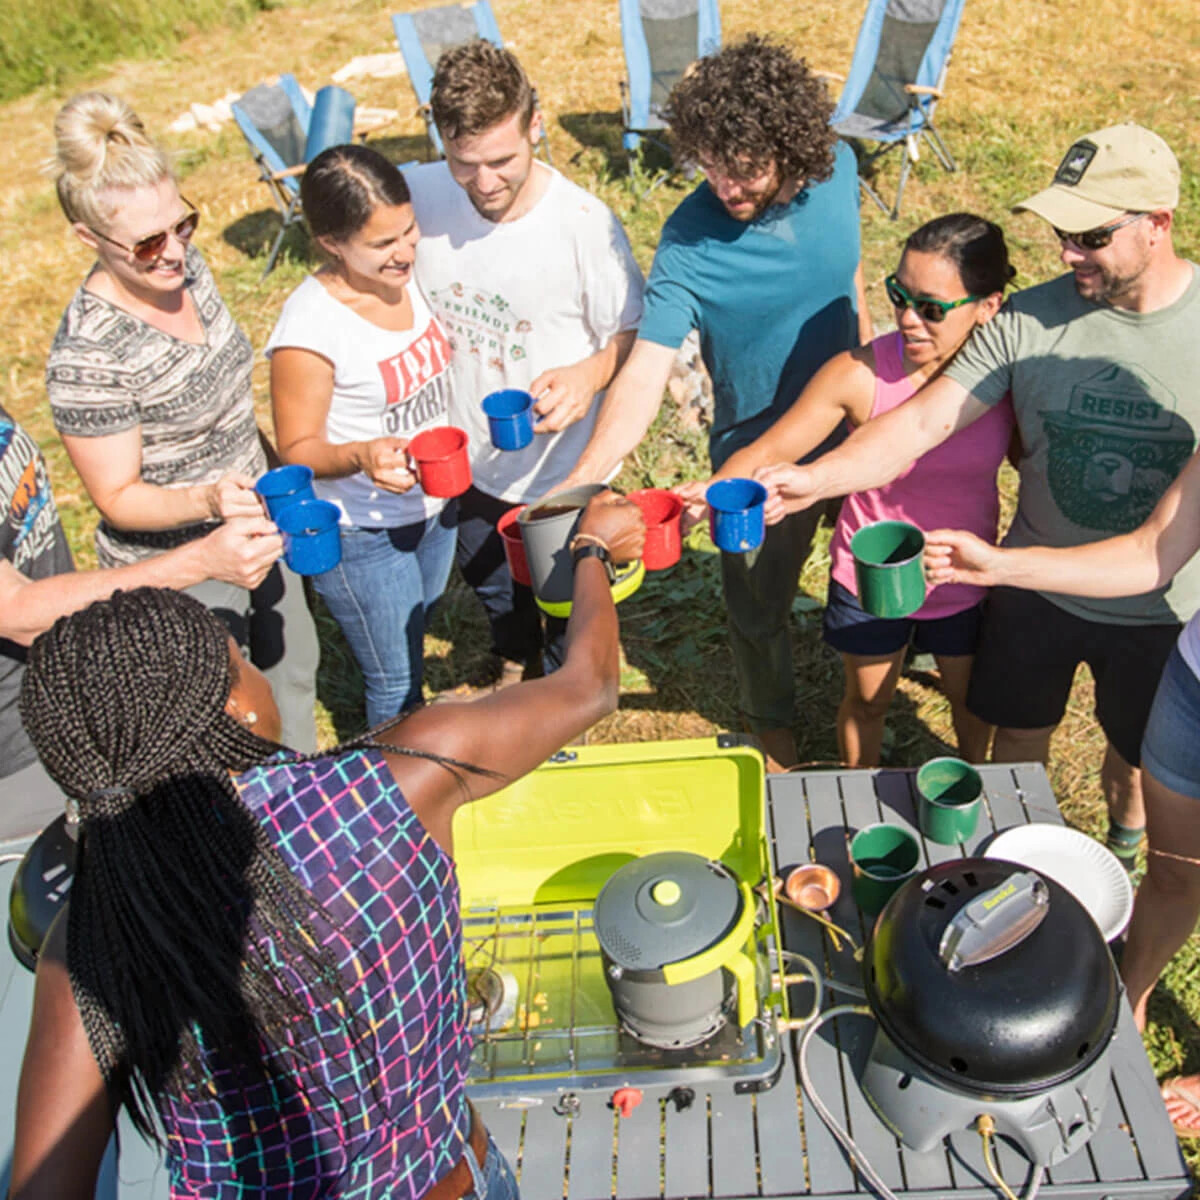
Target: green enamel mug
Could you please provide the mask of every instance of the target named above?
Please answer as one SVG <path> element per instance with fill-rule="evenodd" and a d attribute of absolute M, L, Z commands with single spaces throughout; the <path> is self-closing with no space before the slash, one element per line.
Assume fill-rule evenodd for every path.
<path fill-rule="evenodd" d="M 918 825 L 923 835 L 938 843 L 953 844 L 965 841 L 974 835 L 982 805 L 982 780 L 978 771 L 966 762 L 952 757 L 939 757 L 926 762 L 917 772 L 916 780 L 918 795 Z"/>
<path fill-rule="evenodd" d="M 918 610 L 925 601 L 926 589 L 922 560 L 925 543 L 924 535 L 917 527 L 903 521 L 881 521 L 862 527 L 851 537 L 850 547 L 854 560 L 859 604 L 867 612 L 876 617 L 892 619 L 905 617 Z"/>

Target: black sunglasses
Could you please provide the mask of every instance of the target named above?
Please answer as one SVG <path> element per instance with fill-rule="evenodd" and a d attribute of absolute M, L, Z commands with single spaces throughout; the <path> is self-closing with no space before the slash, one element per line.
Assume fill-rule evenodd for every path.
<path fill-rule="evenodd" d="M 1115 231 L 1138 221 L 1148 214 L 1143 212 L 1130 215 L 1112 224 L 1077 233 L 1069 233 L 1053 226 L 1054 233 L 1061 243 L 1072 243 L 1079 249 L 1086 251 L 1095 251 L 1105 248 L 1112 242 Z"/>
<path fill-rule="evenodd" d="M 894 273 L 885 279 L 884 284 L 887 295 L 891 303 L 898 309 L 913 308 L 922 321 L 932 324 L 938 324 L 944 321 L 949 312 L 962 306 L 979 300 L 984 297 L 972 295 L 953 301 L 944 301 L 929 297 L 921 297 L 910 294 L 898 280 Z"/>
<path fill-rule="evenodd" d="M 167 245 L 168 238 L 172 233 L 181 242 L 189 242 L 198 227 L 200 214 L 186 197 L 180 197 L 189 210 L 183 217 L 167 229 L 147 236 L 138 240 L 131 246 L 118 241 L 95 229 L 90 230 L 94 235 L 111 244 L 129 253 L 140 263 L 147 265 L 156 263 L 162 255 Z"/>

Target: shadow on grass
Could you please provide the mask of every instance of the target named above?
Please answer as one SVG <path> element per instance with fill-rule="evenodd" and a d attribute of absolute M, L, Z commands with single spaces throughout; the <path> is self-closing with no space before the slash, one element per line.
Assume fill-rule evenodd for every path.
<path fill-rule="evenodd" d="M 597 157 L 602 158 L 603 168 L 595 172 L 602 181 L 613 183 L 644 178 L 647 182 L 661 175 L 675 173 L 675 166 L 669 147 L 646 137 L 642 138 L 639 150 L 632 155 L 624 148 L 622 140 L 624 128 L 619 112 L 579 112 L 559 114 L 558 122 L 561 128 L 582 146 L 571 159 L 576 164 L 590 151 L 599 151 L 599 156 L 591 154 L 593 169 Z"/>
<path fill-rule="evenodd" d="M 279 211 L 265 209 L 239 217 L 221 232 L 224 241 L 249 259 L 265 259 L 279 232 L 281 219 Z M 289 227 L 284 237 L 280 253 L 280 259 L 290 259 L 306 266 L 315 266 L 318 259 L 303 223 L 296 222 Z"/>

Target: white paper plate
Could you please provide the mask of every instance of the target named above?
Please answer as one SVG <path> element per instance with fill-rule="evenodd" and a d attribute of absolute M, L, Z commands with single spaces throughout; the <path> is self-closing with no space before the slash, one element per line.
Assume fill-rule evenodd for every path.
<path fill-rule="evenodd" d="M 1116 857 L 1099 842 L 1078 830 L 1047 823 L 1034 823 L 1005 830 L 995 837 L 985 851 L 985 857 L 1005 859 L 1033 869 L 1051 878 L 1072 893 L 1092 916 L 1107 942 L 1117 937 L 1128 923 L 1133 908 L 1133 889 L 1128 875 Z"/>

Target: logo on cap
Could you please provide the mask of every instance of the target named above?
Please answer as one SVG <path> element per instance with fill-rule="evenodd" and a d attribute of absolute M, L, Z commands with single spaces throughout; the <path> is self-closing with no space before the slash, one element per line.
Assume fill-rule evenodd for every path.
<path fill-rule="evenodd" d="M 1070 148 L 1056 171 L 1053 182 L 1067 186 L 1075 186 L 1080 182 L 1097 153 L 1097 147 L 1094 143 L 1085 140 L 1076 143 Z"/>

